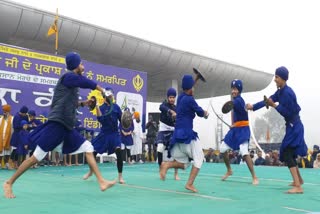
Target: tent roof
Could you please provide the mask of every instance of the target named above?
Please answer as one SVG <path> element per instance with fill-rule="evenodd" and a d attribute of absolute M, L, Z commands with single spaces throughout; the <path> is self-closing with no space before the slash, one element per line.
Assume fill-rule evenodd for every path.
<path fill-rule="evenodd" d="M 230 94 L 229 86 L 231 81 L 236 78 L 242 80 L 245 86 L 244 92 L 256 91 L 264 89 L 271 82 L 273 75 L 263 72 L 198 55 L 192 53 L 174 49 L 128 35 L 83 22 L 64 16 L 60 16 L 58 24 L 59 32 L 59 54 L 64 55 L 71 50 L 79 52 L 83 59 L 98 63 L 122 67 L 147 72 L 148 80 L 148 94 L 147 101 L 154 102 L 160 102 L 166 94 L 167 88 L 171 86 L 173 80 L 178 80 L 179 89 L 182 76 L 187 73 L 192 74 L 192 68 L 196 68 L 205 75 L 207 82 L 203 83 L 197 84 L 196 98 L 205 98 Z M 0 42 L 12 45 L 33 49 L 50 53 L 54 52 L 54 37 L 47 37 L 46 34 L 50 26 L 54 21 L 55 14 L 9 1 L 4 0 L 0 2 Z"/>

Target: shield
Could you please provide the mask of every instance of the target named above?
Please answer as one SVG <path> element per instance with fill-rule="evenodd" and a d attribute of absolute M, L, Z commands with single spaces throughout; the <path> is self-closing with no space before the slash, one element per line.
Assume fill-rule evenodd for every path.
<path fill-rule="evenodd" d="M 196 75 L 196 80 L 200 79 L 201 81 L 206 82 L 206 80 L 202 73 L 199 72 L 201 71 L 197 70 L 199 69 L 193 68 L 193 70 Z"/>
<path fill-rule="evenodd" d="M 226 114 L 230 112 L 233 108 L 234 106 L 233 101 L 228 101 L 223 105 L 222 109 L 222 113 Z"/>
<path fill-rule="evenodd" d="M 128 129 L 131 126 L 132 122 L 132 115 L 129 111 L 125 111 L 122 113 L 121 120 L 121 124 L 124 129 Z"/>

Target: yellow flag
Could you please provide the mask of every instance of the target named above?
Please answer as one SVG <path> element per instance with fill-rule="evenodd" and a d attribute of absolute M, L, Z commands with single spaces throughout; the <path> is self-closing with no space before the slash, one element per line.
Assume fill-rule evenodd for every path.
<path fill-rule="evenodd" d="M 55 22 L 53 25 L 52 24 L 48 30 L 47 34 L 47 38 L 48 37 L 56 33 L 57 31 L 56 19 Z"/>
<path fill-rule="evenodd" d="M 58 13 L 58 7 L 56 10 L 56 14 L 54 22 L 49 28 L 47 33 L 47 37 L 48 37 L 54 34 L 56 35 L 55 38 L 55 53 L 57 56 L 58 52 L 58 39 L 59 35 L 58 28 L 58 18 L 59 20 Z"/>
<path fill-rule="evenodd" d="M 47 38 L 48 37 L 54 34 L 58 34 L 58 10 L 57 8 L 56 13 L 54 23 L 52 24 L 48 30 L 47 34 Z"/>

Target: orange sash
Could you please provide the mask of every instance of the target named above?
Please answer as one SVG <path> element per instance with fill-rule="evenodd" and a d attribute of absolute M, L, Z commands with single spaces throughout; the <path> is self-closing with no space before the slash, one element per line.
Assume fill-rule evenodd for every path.
<path fill-rule="evenodd" d="M 234 123 L 233 126 L 236 127 L 240 127 L 249 126 L 249 121 L 238 121 Z"/>

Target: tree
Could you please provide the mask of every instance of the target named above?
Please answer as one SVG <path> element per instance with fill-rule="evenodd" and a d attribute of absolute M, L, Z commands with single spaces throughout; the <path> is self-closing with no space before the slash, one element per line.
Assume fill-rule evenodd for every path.
<path fill-rule="evenodd" d="M 266 120 L 262 117 L 258 117 L 255 121 L 254 126 L 254 134 L 257 140 L 260 141 L 264 141 L 267 130 L 268 124 Z"/>
<path fill-rule="evenodd" d="M 267 130 L 269 126 L 270 136 L 270 142 L 276 143 L 281 142 L 284 136 L 285 132 L 285 122 L 283 118 L 274 108 L 270 108 L 266 113 L 256 119 L 254 125 L 254 133 L 257 139 L 262 141 L 266 140 Z"/>

